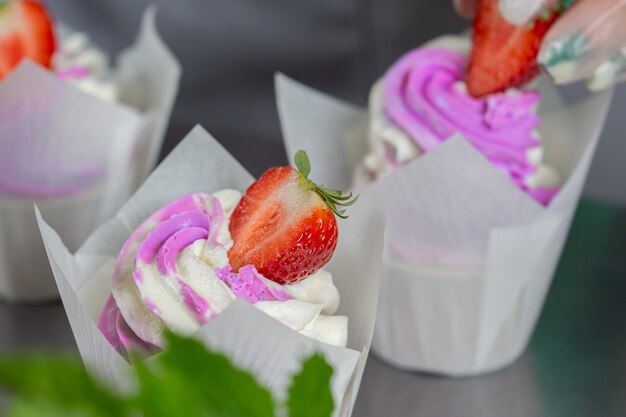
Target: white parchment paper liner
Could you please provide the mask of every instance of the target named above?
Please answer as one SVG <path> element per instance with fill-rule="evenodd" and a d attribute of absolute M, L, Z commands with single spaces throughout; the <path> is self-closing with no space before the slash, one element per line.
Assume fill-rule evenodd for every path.
<path fill-rule="evenodd" d="M 540 312 L 564 243 L 610 105 L 612 91 L 597 95 L 573 105 L 565 105 L 549 82 L 541 82 L 539 87 L 543 94 L 541 109 L 542 123 L 540 131 L 545 147 L 545 160 L 559 171 L 566 180 L 560 192 L 548 207 L 543 207 L 521 191 L 466 141 L 458 135 L 379 181 L 387 207 L 387 226 L 378 314 L 373 342 L 373 352 L 401 369 L 424 371 L 454 376 L 479 374 L 503 367 L 515 360 L 525 349 Z M 288 154 L 299 148 L 307 149 L 312 163 L 324 171 L 320 182 L 332 187 L 349 187 L 356 167 L 367 151 L 367 112 L 304 86 L 280 74 L 276 78 L 277 103 Z"/>
<path fill-rule="evenodd" d="M 196 335 L 210 346 L 224 351 L 243 367 L 254 370 L 262 382 L 280 394 L 284 392 L 291 375 L 298 370 L 303 357 L 313 351 L 321 351 L 335 368 L 332 387 L 337 409 L 335 416 L 350 416 L 368 353 L 375 321 L 384 232 L 384 212 L 376 187 L 362 194 L 359 203 L 350 208 L 349 218 L 339 222 L 340 234 L 338 246 L 328 267 L 342 297 L 338 314 L 349 316 L 348 348 L 340 348 L 325 344 L 298 334 L 244 301 L 236 301 L 216 318 L 208 322 Z M 253 179 L 221 146 L 200 127 L 196 127 L 161 164 L 113 219 L 99 228 L 74 255 L 68 251 L 55 231 L 37 214 L 42 236 L 69 320 L 84 362 L 110 382 L 124 384 L 124 369 L 129 366 L 104 338 L 96 326 L 96 320 L 110 292 L 110 280 L 115 257 L 130 234 L 146 217 L 170 201 L 193 192 L 214 192 L 228 187 L 244 191 Z M 312 179 L 319 171 L 313 166 Z"/>
<path fill-rule="evenodd" d="M 119 56 L 115 73 L 124 104 L 105 102 L 86 94 L 30 61 L 25 61 L 0 84 L 0 145 L 5 151 L 16 147 L 15 142 L 27 138 L 33 149 L 24 148 L 16 157 L 29 162 L 34 172 L 14 172 L 16 181 L 28 176 L 64 178 L 64 172 L 87 160 L 103 170 L 94 181 L 76 193 L 35 198 L 17 193 L 0 194 L 0 299 L 31 302 L 58 298 L 58 293 L 44 252 L 33 209 L 34 200 L 50 223 L 61 235 L 70 248 L 75 249 L 101 223 L 112 216 L 137 187 L 142 179 L 155 165 L 178 88 L 181 69 L 179 64 L 160 38 L 155 28 L 155 10 L 151 8 L 146 11 L 136 43 Z M 62 186 L 73 187 L 72 181 L 82 181 L 80 175 Z M 42 169 L 42 164 L 51 167 Z"/>

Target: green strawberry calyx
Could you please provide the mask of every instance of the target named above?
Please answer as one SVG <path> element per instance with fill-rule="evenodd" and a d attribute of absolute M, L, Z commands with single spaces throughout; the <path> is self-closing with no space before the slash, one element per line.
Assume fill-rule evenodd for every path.
<path fill-rule="evenodd" d="M 299 182 L 307 189 L 313 191 L 318 194 L 335 215 L 344 219 L 348 217 L 345 213 L 345 207 L 351 206 L 358 200 L 358 195 L 354 196 L 352 192 L 344 195 L 344 191 L 326 188 L 322 185 L 318 185 L 308 178 L 311 170 L 311 165 L 308 156 L 304 150 L 299 150 L 294 157 L 294 162 L 299 174 Z"/>

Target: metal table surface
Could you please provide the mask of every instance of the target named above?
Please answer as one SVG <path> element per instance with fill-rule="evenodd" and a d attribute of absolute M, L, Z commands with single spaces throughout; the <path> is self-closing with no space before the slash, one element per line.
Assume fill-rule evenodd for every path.
<path fill-rule="evenodd" d="M 453 379 L 395 370 L 374 357 L 369 357 L 354 413 L 355 417 L 406 416 L 435 417 L 626 417 L 626 267 L 626 208 L 618 208 L 584 200 L 578 209 L 573 226 L 543 312 L 528 350 L 519 360 L 506 369 L 480 377 Z M 76 349 L 62 306 L 57 303 L 37 306 L 14 306 L 0 303 L 0 352 L 19 349 L 70 350 Z M 6 402 L 6 396 L 0 396 L 0 407 Z"/>

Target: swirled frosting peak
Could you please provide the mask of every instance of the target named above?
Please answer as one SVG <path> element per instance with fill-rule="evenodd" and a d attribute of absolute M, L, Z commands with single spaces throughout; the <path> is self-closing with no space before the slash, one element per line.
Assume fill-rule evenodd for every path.
<path fill-rule="evenodd" d="M 188 195 L 170 203 L 151 215 L 130 235 L 117 258 L 112 276 L 112 294 L 99 317 L 98 326 L 109 342 L 123 355 L 132 349 L 148 355 L 163 346 L 162 334 L 165 328 L 184 335 L 189 335 L 220 313 L 236 298 L 243 299 L 297 331 L 325 342 L 345 346 L 347 339 L 347 318 L 339 316 L 330 316 L 336 311 L 340 298 L 329 273 L 321 271 L 296 284 L 282 286 L 263 277 L 253 265 L 244 265 L 236 272 L 230 267 L 227 252 L 232 245 L 229 229 L 230 216 L 242 195 L 236 190 L 223 190 L 213 194 L 199 193 Z"/>
<path fill-rule="evenodd" d="M 517 185 L 538 200 L 545 203 L 553 196 L 556 190 L 530 186 L 529 181 L 536 173 L 539 161 L 534 157 L 541 154 L 541 141 L 535 130 L 540 122 L 540 117 L 534 112 L 540 98 L 537 91 L 512 90 L 482 98 L 474 98 L 467 93 L 463 81 L 465 77 L 466 57 L 449 49 L 424 47 L 414 50 L 405 55 L 388 70 L 382 81 L 382 108 L 388 121 L 412 139 L 420 152 L 428 152 L 457 132 L 469 141 L 498 168 L 506 172 Z"/>

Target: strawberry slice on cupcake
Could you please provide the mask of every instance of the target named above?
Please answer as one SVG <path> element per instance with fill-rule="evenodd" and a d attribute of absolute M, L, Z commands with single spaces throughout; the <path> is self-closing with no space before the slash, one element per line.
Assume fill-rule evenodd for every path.
<path fill-rule="evenodd" d="M 43 4 L 35 0 L 9 0 L 0 3 L 0 79 L 6 77 L 25 57 L 45 67 L 50 68 L 52 56 L 55 50 L 55 40 L 52 20 Z"/>
<path fill-rule="evenodd" d="M 528 24 L 522 25 L 514 25 L 507 21 L 501 14 L 499 9 L 498 0 L 480 0 L 473 23 L 473 44 L 468 71 L 467 82 L 468 91 L 475 97 L 480 97 L 491 94 L 502 92 L 509 88 L 523 84 L 529 81 L 539 74 L 539 68 L 537 62 L 537 57 L 543 39 L 550 28 L 564 10 L 571 4 L 573 0 L 563 0 Z"/>
<path fill-rule="evenodd" d="M 345 217 L 345 207 L 353 204 L 357 199 L 350 194 L 345 195 L 340 191 L 325 188 L 316 184 L 308 178 L 311 168 L 309 160 L 304 151 L 299 151 L 295 157 L 296 169 L 288 166 L 271 168 L 249 187 L 232 214 L 229 227 L 234 243 L 228 254 L 230 262 L 235 271 L 245 265 L 253 264 L 262 275 L 282 285 L 295 283 L 316 272 L 330 260 L 337 244 L 338 232 L 336 216 Z"/>

